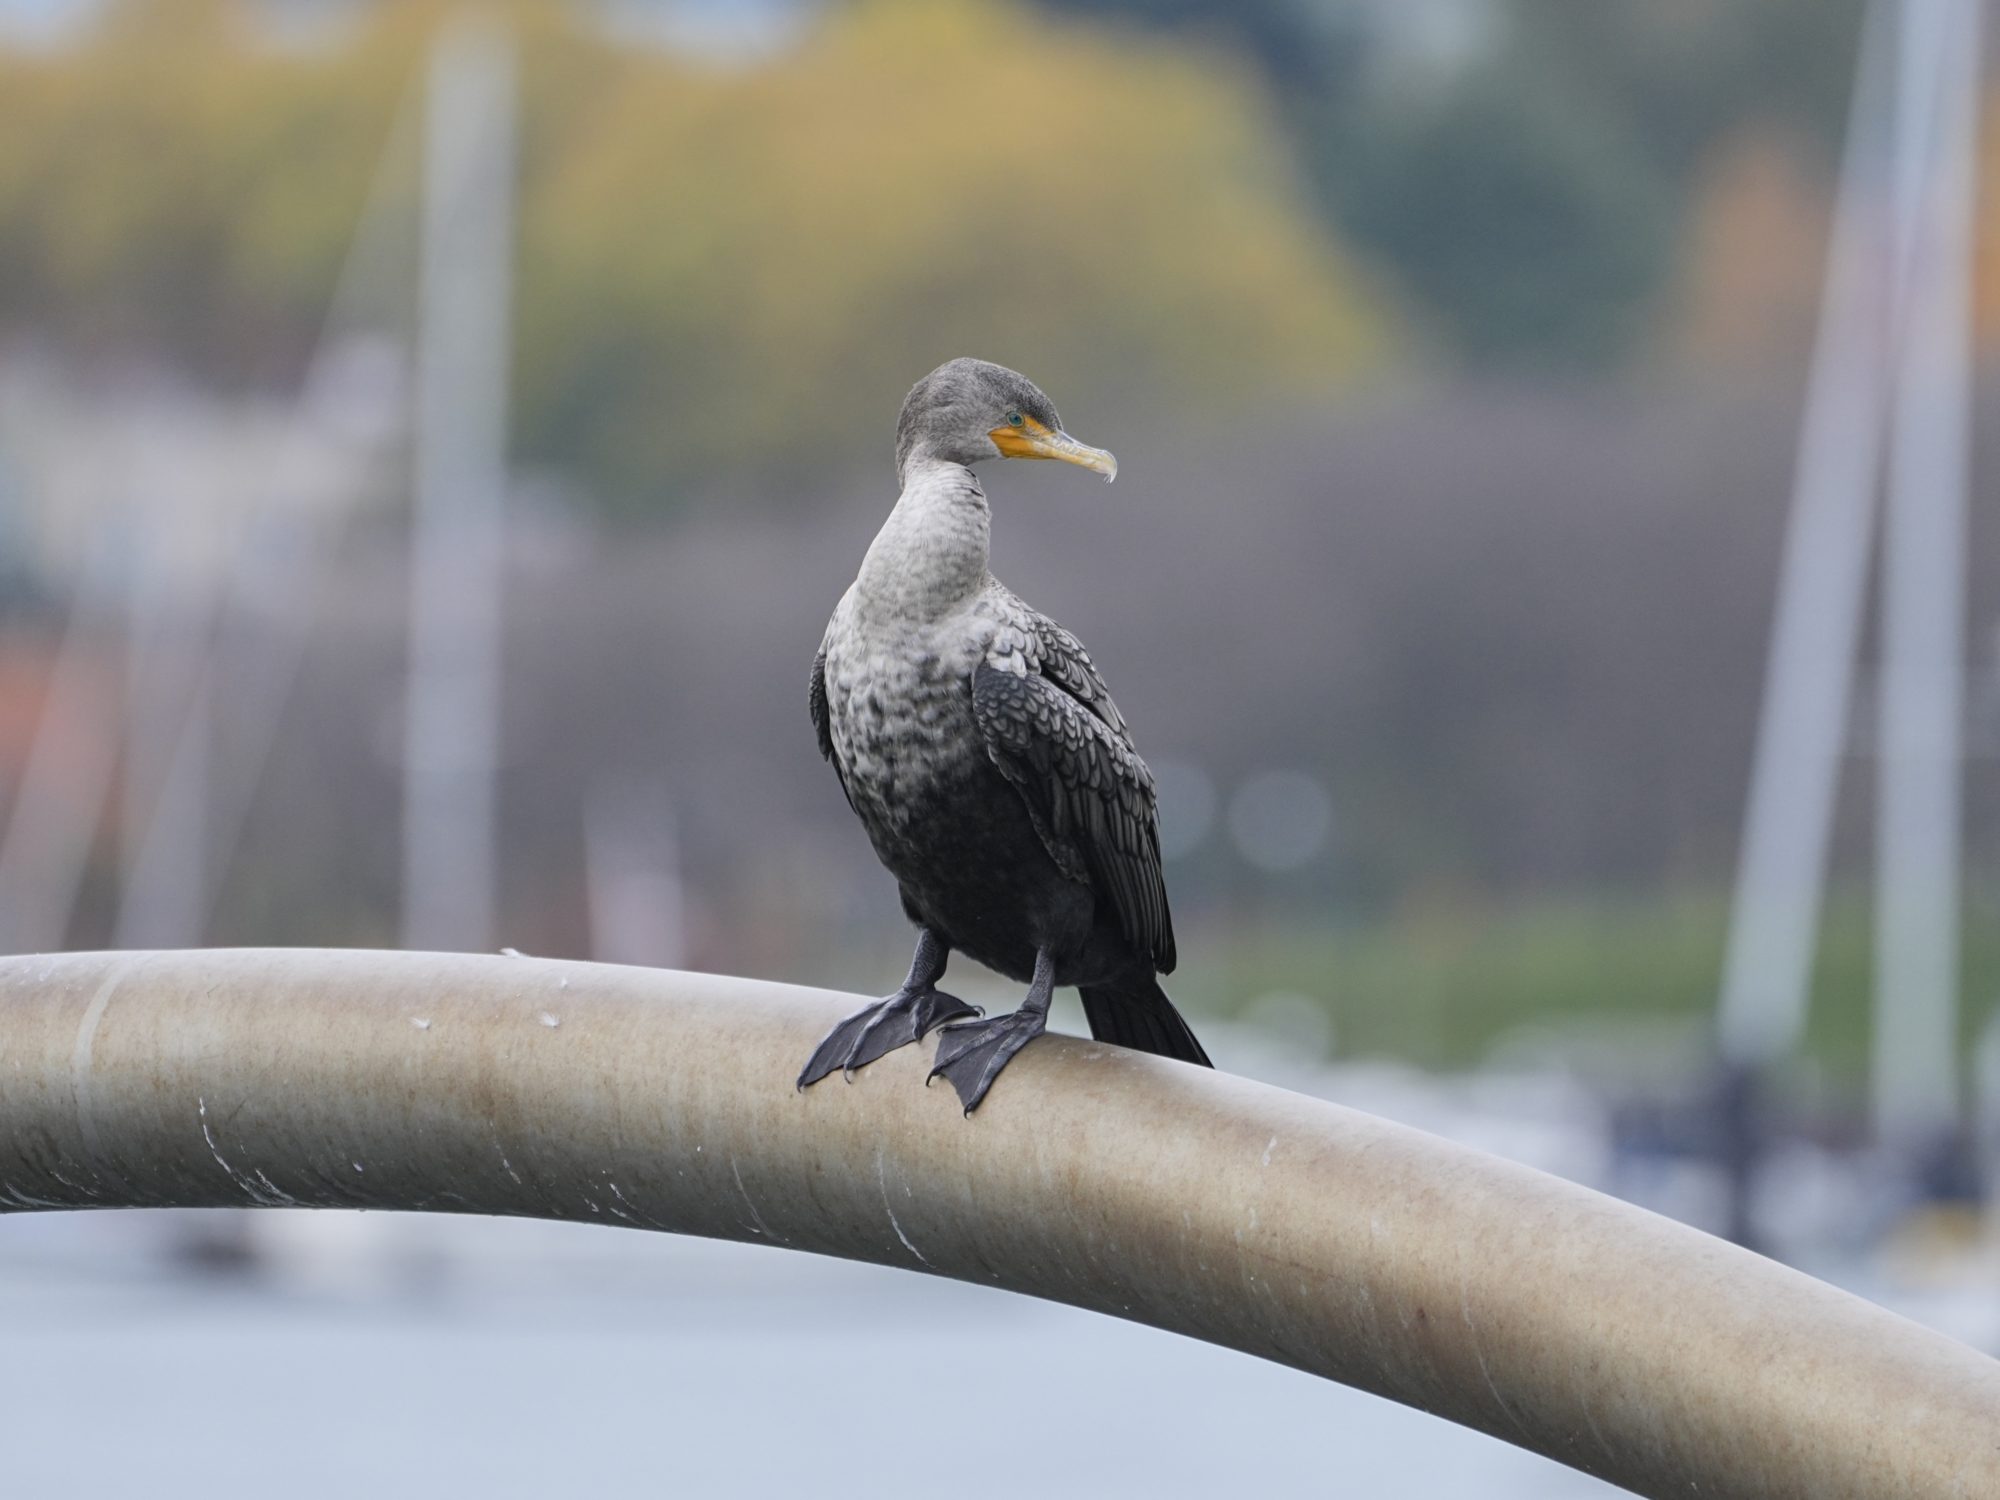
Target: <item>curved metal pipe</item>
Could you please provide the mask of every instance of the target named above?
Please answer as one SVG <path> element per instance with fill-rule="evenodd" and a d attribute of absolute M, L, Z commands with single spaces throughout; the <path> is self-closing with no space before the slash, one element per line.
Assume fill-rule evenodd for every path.
<path fill-rule="evenodd" d="M 1461 1422 L 1646 1494 L 1800 1497 L 2000 1496 L 2000 1363 L 1812 1279 L 1581 1187 L 1371 1117 L 1239 1079 L 1055 1035 L 1023 1053 L 980 1113 L 963 1119 L 949 1090 L 922 1088 L 925 1048 L 905 1049 L 855 1077 L 795 1093 L 793 1071 L 850 997 L 738 979 L 503 957 L 257 950 L 0 959 L 0 1203 L 11 1210 L 146 1206 L 340 1206 L 563 1218 L 774 1244 L 991 1284 L 1167 1328 L 1335 1379 Z"/>

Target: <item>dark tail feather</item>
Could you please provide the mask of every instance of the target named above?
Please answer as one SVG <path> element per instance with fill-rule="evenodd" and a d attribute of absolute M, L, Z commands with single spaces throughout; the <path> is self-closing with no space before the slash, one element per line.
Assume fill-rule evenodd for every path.
<path fill-rule="evenodd" d="M 1203 1066 L 1213 1066 L 1197 1039 L 1154 977 L 1080 988 L 1083 1007 L 1094 1039 Z"/>

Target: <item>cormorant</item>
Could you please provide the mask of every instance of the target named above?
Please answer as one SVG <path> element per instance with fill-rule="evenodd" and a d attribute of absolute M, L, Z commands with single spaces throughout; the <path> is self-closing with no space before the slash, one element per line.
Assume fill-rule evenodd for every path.
<path fill-rule="evenodd" d="M 998 457 L 1061 459 L 1115 479 L 1116 459 L 1067 435 L 1051 401 L 1024 376 L 989 362 L 961 357 L 938 368 L 912 388 L 898 417 L 896 459 L 901 496 L 831 618 L 811 671 L 808 703 L 819 743 L 919 931 L 914 961 L 901 989 L 842 1022 L 820 1043 L 797 1080 L 801 1089 L 837 1069 L 854 1070 L 942 1025 L 933 1077 L 948 1078 L 969 1115 L 1013 1056 L 1044 1029 L 1054 987 L 1077 985 L 1094 1038 L 1207 1066 L 1208 1057 L 1155 978 L 1175 968 L 1175 944 L 1162 874 L 1154 783 L 1097 671 L 1077 638 L 1018 599 L 989 573 L 989 503 L 971 465 Z M 1018 1011 L 991 1019 L 936 986 L 954 949 L 1030 987 Z"/>

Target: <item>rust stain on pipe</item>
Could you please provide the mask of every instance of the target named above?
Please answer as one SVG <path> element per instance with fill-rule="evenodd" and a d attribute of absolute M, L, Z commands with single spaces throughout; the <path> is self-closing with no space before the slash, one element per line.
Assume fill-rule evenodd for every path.
<path fill-rule="evenodd" d="M 696 1234 L 837 1255 L 1002 1287 L 1174 1330 L 1375 1392 L 1493 1434 L 1644 1494 L 1831 1499 L 2000 1496 L 2000 1363 L 1824 1284 L 1606 1196 L 1379 1119 L 1246 1081 L 1056 1035 L 1026 1050 L 979 1113 L 964 1119 L 949 1090 L 922 1087 L 928 1048 L 906 1048 L 842 1083 L 794 1091 L 796 1064 L 853 997 L 738 979 L 517 958 L 298 949 L 0 958 L 0 1209 L 306 1205 L 533 1216 Z"/>

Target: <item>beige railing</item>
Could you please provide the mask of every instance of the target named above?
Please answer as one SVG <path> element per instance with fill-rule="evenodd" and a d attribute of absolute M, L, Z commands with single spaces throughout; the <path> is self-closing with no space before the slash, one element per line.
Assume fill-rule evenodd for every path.
<path fill-rule="evenodd" d="M 1369 1116 L 1228 1076 L 1053 1035 L 1022 1054 L 978 1114 L 964 1119 L 949 1089 L 922 1087 L 925 1046 L 798 1094 L 791 1085 L 801 1059 L 853 998 L 745 980 L 505 957 L 261 950 L 0 958 L 0 1207 L 17 1210 L 145 1206 L 346 1206 L 558 1218 L 759 1242 L 975 1281 L 1176 1330 L 1406 1402 L 1654 1496 L 2000 1497 L 2000 1363 L 1829 1286 L 1597 1193 Z"/>

